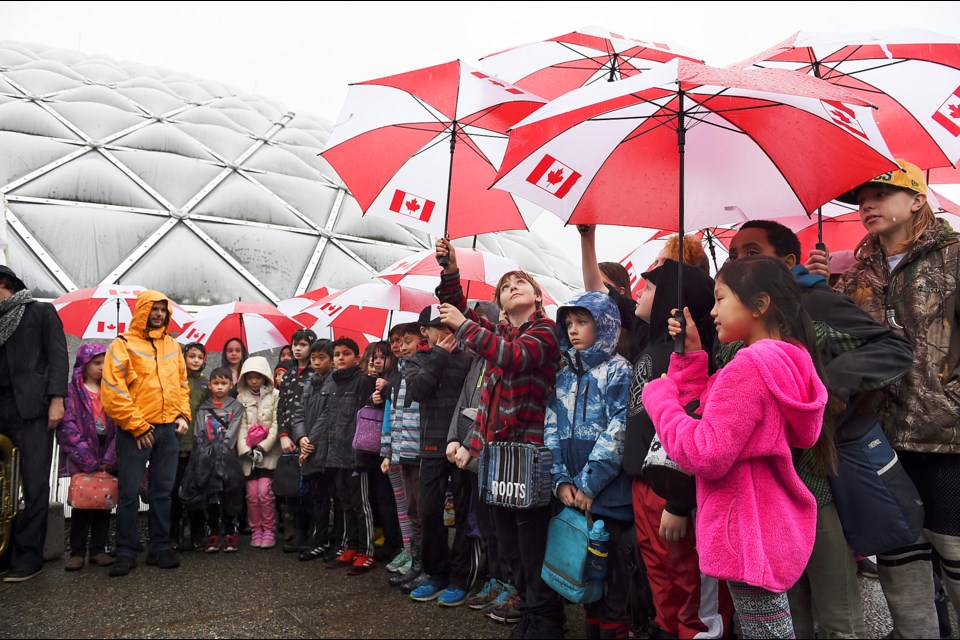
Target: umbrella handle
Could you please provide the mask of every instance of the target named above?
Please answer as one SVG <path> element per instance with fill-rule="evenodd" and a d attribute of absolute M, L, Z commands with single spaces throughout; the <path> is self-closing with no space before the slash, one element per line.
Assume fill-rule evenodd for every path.
<path fill-rule="evenodd" d="M 680 323 L 681 329 L 680 333 L 674 338 L 674 353 L 682 354 L 685 353 L 686 325 L 686 320 L 682 309 L 678 309 L 675 314 L 675 319 Z"/>
<path fill-rule="evenodd" d="M 816 249 L 822 251 L 826 252 L 827 250 L 827 246 L 822 242 L 817 242 L 815 246 Z"/>

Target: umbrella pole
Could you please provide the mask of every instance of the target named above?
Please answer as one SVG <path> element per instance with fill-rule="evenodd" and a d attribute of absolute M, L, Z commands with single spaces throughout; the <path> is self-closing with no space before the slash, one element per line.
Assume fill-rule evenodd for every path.
<path fill-rule="evenodd" d="M 384 330 L 383 340 L 387 340 L 392 324 L 392 319 L 393 311 L 391 308 L 388 313 L 388 321 Z"/>
<path fill-rule="evenodd" d="M 245 350 L 248 350 L 245 334 L 244 328 L 243 313 L 239 313 L 239 318 L 240 338 Z"/>
<path fill-rule="evenodd" d="M 456 120 L 453 120 L 451 129 L 450 152 L 451 157 L 448 175 L 448 189 L 446 201 L 446 216 L 444 222 L 444 239 L 448 234 L 447 224 L 450 216 L 450 198 L 452 186 L 452 178 L 454 154 L 456 142 L 456 130 L 458 125 Z M 449 263 L 449 256 L 443 256 L 438 259 L 438 264 L 442 267 L 446 267 Z"/>
<path fill-rule="evenodd" d="M 469 300 L 469 290 L 472 281 L 468 280 L 464 296 L 465 300 Z M 477 239 L 477 235 L 474 235 L 472 245 L 472 249 L 476 251 Z"/>
<path fill-rule="evenodd" d="M 708 243 L 708 247 L 710 252 L 714 267 L 715 273 L 719 270 L 717 262 L 715 245 L 714 242 L 714 236 L 710 229 L 706 230 L 706 235 Z"/>
<path fill-rule="evenodd" d="M 119 326 L 120 328 L 120 309 L 121 301 L 119 296 L 116 301 L 117 311 L 116 334 L 118 337 L 120 332 Z"/>
<path fill-rule="evenodd" d="M 684 106 L 683 101 L 684 93 L 681 89 L 679 93 L 678 118 L 678 138 L 679 172 L 678 176 L 679 198 L 678 208 L 679 216 L 679 252 L 678 261 L 679 265 L 677 278 L 678 286 L 678 306 L 676 317 L 681 327 L 681 331 L 675 339 L 674 352 L 680 354 L 685 353 L 685 319 L 683 311 L 683 282 L 685 207 L 684 203 L 685 183 L 685 137 Z"/>
<path fill-rule="evenodd" d="M 822 226 L 823 222 L 822 211 L 822 207 L 818 207 L 818 241 L 816 245 L 816 250 L 826 251 L 827 248 L 823 241 L 823 233 Z"/>

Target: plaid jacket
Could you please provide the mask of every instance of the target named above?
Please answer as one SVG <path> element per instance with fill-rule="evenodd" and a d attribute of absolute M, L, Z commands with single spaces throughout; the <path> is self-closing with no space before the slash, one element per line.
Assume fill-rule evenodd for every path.
<path fill-rule="evenodd" d="M 487 360 L 488 366 L 484 376 L 481 400 L 470 446 L 471 453 L 478 458 L 486 441 L 510 441 L 542 444 L 546 402 L 555 385 L 560 353 L 556 335 L 556 323 L 541 312 L 534 313 L 529 321 L 517 328 L 506 322 L 496 325 L 468 309 L 461 285 L 459 273 L 442 275 L 437 294 L 441 302 L 453 304 L 466 314 L 467 320 L 457 331 L 456 336 L 465 346 Z M 490 407 L 499 387 L 499 401 L 496 407 Z"/>

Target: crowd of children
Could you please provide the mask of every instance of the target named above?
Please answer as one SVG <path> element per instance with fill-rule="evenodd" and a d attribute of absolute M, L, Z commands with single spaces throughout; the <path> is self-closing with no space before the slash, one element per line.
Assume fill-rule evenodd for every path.
<path fill-rule="evenodd" d="M 711 279 L 707 262 L 681 239 L 646 272 L 639 300 L 631 299 L 627 275 L 611 263 L 596 263 L 593 228 L 581 226 L 585 291 L 558 308 L 556 323 L 543 312 L 543 290 L 530 274 L 513 270 L 499 279 L 493 306 L 467 306 L 453 245 L 437 241 L 440 304 L 424 308 L 417 322 L 392 326 L 388 341 L 372 343 L 363 352 L 351 338 L 324 340 L 307 329 L 295 332 L 287 356 L 274 368 L 233 339 L 224 347 L 222 365 L 204 376 L 205 348 L 195 342 L 184 347 L 194 428 L 182 438 L 172 532 L 180 549 L 238 551 L 243 523 L 255 549 L 276 547 L 352 576 L 385 565 L 389 584 L 416 601 L 468 607 L 510 624 L 513 638 L 561 638 L 566 624 L 562 598 L 541 578 L 551 518 L 568 506 L 602 521 L 610 537 L 604 594 L 584 607 L 588 638 L 623 638 L 652 619 L 659 637 L 725 638 L 738 626 L 741 637 L 865 637 L 855 554 L 844 509 L 841 448 L 879 423 L 924 503 L 926 521 L 914 539 L 878 554 L 879 575 L 898 637 L 937 637 L 933 581 L 941 579 L 955 607 L 960 605 L 960 510 L 953 508 L 960 472 L 960 235 L 932 215 L 920 170 L 901 160 L 901 169 L 864 184 L 852 194 L 867 232 L 853 265 L 831 290 L 828 257 L 818 250 L 803 265 L 799 241 L 789 229 L 769 220 L 745 223 L 731 242 L 729 262 Z M 60 432 L 62 473 L 116 470 L 115 426 L 98 401 L 104 348 L 85 344 L 79 350 Z M 520 443 L 546 449 L 552 498 L 530 509 L 487 501 L 492 474 L 487 450 L 498 443 Z M 67 570 L 80 569 L 88 551 L 93 564 L 109 564 L 106 513 L 75 510 Z M 279 465 L 296 461 L 304 489 L 275 496 L 271 484 Z M 444 520 L 451 501 L 455 513 L 452 540 Z"/>

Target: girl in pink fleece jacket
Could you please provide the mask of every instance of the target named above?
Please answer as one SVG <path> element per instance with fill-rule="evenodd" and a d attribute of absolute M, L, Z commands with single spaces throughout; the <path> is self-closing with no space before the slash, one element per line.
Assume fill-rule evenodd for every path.
<path fill-rule="evenodd" d="M 722 342 L 743 341 L 745 346 L 725 368 L 708 379 L 708 354 L 702 351 L 695 330 L 687 332 L 687 354 L 673 354 L 668 375 L 647 384 L 641 397 L 669 457 L 697 478 L 696 532 L 703 574 L 727 580 L 745 637 L 794 638 L 786 591 L 799 579 L 810 557 L 815 537 L 818 505 L 793 468 L 791 448 L 810 448 L 818 439 L 828 394 L 821 380 L 813 325 L 800 305 L 800 290 L 782 260 L 759 256 L 728 262 L 717 275 L 713 311 L 718 337 Z M 688 416 L 682 408 L 698 396 L 701 401 L 701 419 Z M 671 320 L 670 333 L 679 334 L 679 324 Z M 687 327 L 695 326 L 687 313 Z"/>

